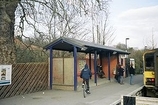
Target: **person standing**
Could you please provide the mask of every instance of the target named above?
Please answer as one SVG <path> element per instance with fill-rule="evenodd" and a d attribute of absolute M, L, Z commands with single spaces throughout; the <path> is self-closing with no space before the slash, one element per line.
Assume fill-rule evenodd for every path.
<path fill-rule="evenodd" d="M 133 64 L 131 64 L 129 69 L 130 79 L 130 85 L 134 84 L 133 83 L 133 77 L 135 74 L 135 69 L 133 68 Z"/>
<path fill-rule="evenodd" d="M 81 72 L 80 76 L 83 80 L 83 84 L 82 84 L 83 86 L 86 82 L 87 87 L 86 91 L 89 95 L 90 93 L 89 87 L 90 89 L 89 84 L 89 79 L 91 79 L 92 75 L 91 70 L 89 69 L 87 64 L 85 64 L 85 65 Z"/>
<path fill-rule="evenodd" d="M 120 83 L 120 79 L 119 72 L 120 65 L 118 63 L 116 66 L 116 70 L 115 79 L 116 79 L 118 83 Z"/>
<path fill-rule="evenodd" d="M 119 76 L 120 84 L 125 84 L 123 82 L 124 74 L 124 70 L 122 65 L 119 65 L 119 70 L 118 68 Z"/>

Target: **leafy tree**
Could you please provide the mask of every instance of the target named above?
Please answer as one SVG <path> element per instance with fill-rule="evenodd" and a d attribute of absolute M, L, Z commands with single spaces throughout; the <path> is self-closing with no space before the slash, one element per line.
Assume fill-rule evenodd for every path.
<path fill-rule="evenodd" d="M 121 43 L 118 43 L 116 46 L 116 48 L 124 50 L 126 50 L 126 45 Z"/>
<path fill-rule="evenodd" d="M 144 50 L 135 50 L 132 48 L 130 48 L 129 51 L 131 54 L 130 53 L 129 58 L 134 58 L 135 60 L 136 73 L 141 73 L 143 69 L 143 56 Z"/>

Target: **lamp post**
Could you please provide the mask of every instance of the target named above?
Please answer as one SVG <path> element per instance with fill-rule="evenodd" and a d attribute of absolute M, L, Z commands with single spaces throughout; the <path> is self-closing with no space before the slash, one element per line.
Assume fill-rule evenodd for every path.
<path fill-rule="evenodd" d="M 125 60 L 126 64 L 125 62 L 126 66 L 125 64 L 126 70 L 126 77 L 128 77 L 128 56 L 127 54 Z M 129 38 L 126 38 L 125 41 L 126 48 L 126 52 L 128 51 L 127 48 L 128 50 L 127 45 L 127 40 L 129 40 Z"/>
<path fill-rule="evenodd" d="M 144 48 L 145 52 L 147 48 L 147 47 L 146 45 Z"/>
<path fill-rule="evenodd" d="M 129 40 L 129 38 L 126 38 L 125 40 L 126 50 L 127 53 L 127 48 L 128 50 L 127 45 L 127 40 Z"/>

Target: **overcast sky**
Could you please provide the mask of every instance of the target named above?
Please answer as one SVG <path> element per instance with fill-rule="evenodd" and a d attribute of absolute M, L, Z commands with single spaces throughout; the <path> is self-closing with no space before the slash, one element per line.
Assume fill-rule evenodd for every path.
<path fill-rule="evenodd" d="M 114 35 L 116 36 L 115 40 L 113 41 L 113 45 L 117 45 L 119 43 L 125 43 L 125 39 L 128 38 L 130 39 L 127 42 L 128 47 L 136 47 L 140 49 L 144 48 L 146 46 L 151 46 L 151 42 L 152 40 L 151 36 L 153 31 L 155 45 L 158 47 L 158 0 L 113 0 L 110 4 L 110 15 L 109 20 L 110 18 L 110 24 L 114 27 L 115 31 Z"/>

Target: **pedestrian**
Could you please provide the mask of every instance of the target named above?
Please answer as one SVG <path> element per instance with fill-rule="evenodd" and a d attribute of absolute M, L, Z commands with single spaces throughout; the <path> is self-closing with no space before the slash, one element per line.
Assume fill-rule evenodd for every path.
<path fill-rule="evenodd" d="M 122 65 L 119 65 L 119 69 L 118 70 L 119 74 L 119 78 L 120 82 L 119 80 L 120 84 L 125 84 L 123 82 L 124 74 L 124 70 Z"/>
<path fill-rule="evenodd" d="M 115 79 L 116 79 L 118 83 L 120 83 L 120 79 L 119 72 L 120 65 L 118 64 L 117 63 L 116 68 Z"/>
<path fill-rule="evenodd" d="M 133 77 L 135 74 L 135 68 L 134 70 L 133 65 L 132 62 L 129 69 L 130 79 L 130 85 L 134 84 L 133 83 Z"/>
<path fill-rule="evenodd" d="M 89 83 L 89 79 L 91 79 L 92 75 L 91 70 L 89 69 L 87 64 L 85 64 L 85 65 L 81 72 L 80 76 L 83 80 L 83 83 L 82 85 L 83 87 L 86 82 L 87 87 L 86 91 L 89 95 L 90 93 L 90 88 Z"/>
<path fill-rule="evenodd" d="M 98 64 L 97 67 L 97 73 L 99 78 L 105 78 L 105 74 L 103 70 L 102 71 L 102 66 Z"/>
<path fill-rule="evenodd" d="M 97 73 L 98 77 L 100 77 L 100 73 L 101 67 L 98 63 L 97 68 Z"/>

